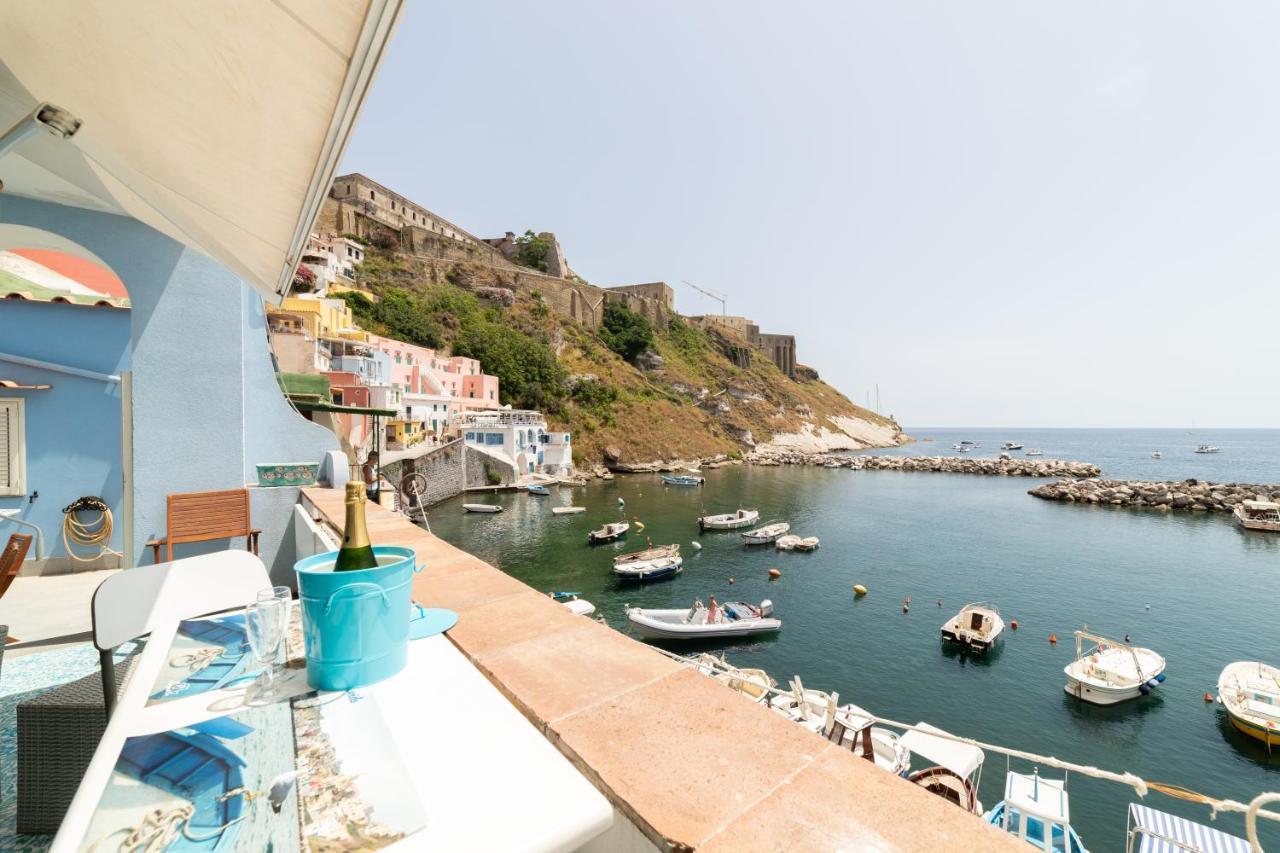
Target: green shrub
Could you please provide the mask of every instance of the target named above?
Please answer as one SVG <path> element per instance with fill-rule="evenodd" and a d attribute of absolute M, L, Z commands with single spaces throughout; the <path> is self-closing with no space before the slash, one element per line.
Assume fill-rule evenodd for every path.
<path fill-rule="evenodd" d="M 654 341 L 653 329 L 647 319 L 631 310 L 625 304 L 611 302 L 605 305 L 603 320 L 599 333 L 601 340 L 612 350 L 627 361 L 631 362 L 642 353 L 653 347 Z"/>
<path fill-rule="evenodd" d="M 550 242 L 539 237 L 531 230 L 527 229 L 524 234 L 514 240 L 517 247 L 515 262 L 519 264 L 545 273 L 549 269 L 547 255 L 551 248 Z"/>

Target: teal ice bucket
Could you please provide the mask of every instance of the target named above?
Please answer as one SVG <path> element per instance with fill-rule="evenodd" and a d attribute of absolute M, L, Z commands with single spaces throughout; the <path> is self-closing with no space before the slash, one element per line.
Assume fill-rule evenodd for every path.
<path fill-rule="evenodd" d="M 343 691 L 378 682 L 399 672 L 406 665 L 409 624 L 412 609 L 411 588 L 417 558 L 412 548 L 393 546 L 373 546 L 378 566 L 366 570 L 333 572 L 337 551 L 314 555 L 296 563 L 305 647 L 308 685 L 318 690 Z"/>

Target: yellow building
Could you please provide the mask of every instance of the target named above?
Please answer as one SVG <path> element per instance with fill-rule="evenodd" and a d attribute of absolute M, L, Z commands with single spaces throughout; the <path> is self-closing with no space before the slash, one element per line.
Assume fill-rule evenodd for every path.
<path fill-rule="evenodd" d="M 386 441 L 389 448 L 394 449 L 401 449 L 411 447 L 424 439 L 423 422 L 400 419 L 391 419 L 386 422 Z"/>
<path fill-rule="evenodd" d="M 287 297 L 280 306 L 268 306 L 268 314 L 287 314 L 296 316 L 302 320 L 305 331 L 315 339 L 332 339 L 349 336 L 354 328 L 354 321 L 350 307 L 341 299 L 298 297 Z"/>

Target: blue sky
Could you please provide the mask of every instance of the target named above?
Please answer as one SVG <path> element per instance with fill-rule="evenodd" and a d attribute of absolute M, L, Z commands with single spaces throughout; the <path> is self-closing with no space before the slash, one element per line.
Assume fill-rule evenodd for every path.
<path fill-rule="evenodd" d="M 765 331 L 796 334 L 799 358 L 859 403 L 879 383 L 883 410 L 909 425 L 1108 426 L 1280 426 L 1280 396 L 1274 376 L 1280 356 L 1280 106 L 1273 89 L 1280 76 L 1280 4 L 939 2 L 733 3 L 729 2 L 409 4 L 342 167 L 364 172 L 482 237 L 530 228 L 556 232 L 575 271 L 601 286 L 665 279 L 684 313 L 716 312 L 719 306 L 680 283 L 682 278 L 730 295 L 728 312 L 753 317 Z"/>

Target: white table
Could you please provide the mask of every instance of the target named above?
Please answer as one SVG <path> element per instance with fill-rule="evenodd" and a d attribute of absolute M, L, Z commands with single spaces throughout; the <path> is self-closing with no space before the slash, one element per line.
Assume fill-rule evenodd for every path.
<path fill-rule="evenodd" d="M 427 827 L 393 846 L 395 850 L 557 851 L 577 849 L 607 831 L 614 821 L 612 806 L 443 635 L 410 642 L 408 667 L 395 677 L 359 691 L 375 698 L 427 813 Z M 154 630 L 52 847 L 55 852 L 77 850 L 127 736 L 164 731 L 243 708 L 243 688 L 218 690 L 146 707 L 145 703 L 177 628 L 177 621 Z M 304 679 L 302 670 L 290 677 Z"/>

